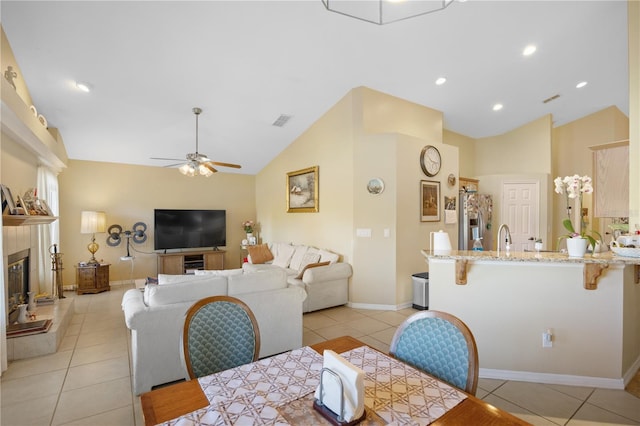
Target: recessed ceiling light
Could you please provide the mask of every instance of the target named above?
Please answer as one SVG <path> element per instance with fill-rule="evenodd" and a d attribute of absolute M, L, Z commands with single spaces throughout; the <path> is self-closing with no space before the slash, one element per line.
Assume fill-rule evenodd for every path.
<path fill-rule="evenodd" d="M 534 45 L 529 45 L 524 48 L 523 53 L 522 51 L 523 56 L 529 56 L 533 54 L 537 49 L 538 48 Z"/>
<path fill-rule="evenodd" d="M 447 80 L 445 77 L 439 77 L 435 82 L 436 85 L 440 85 L 444 84 Z"/>
<path fill-rule="evenodd" d="M 576 86 L 576 88 L 581 88 L 585 87 L 588 83 L 589 82 L 583 81 L 579 83 Z"/>
<path fill-rule="evenodd" d="M 80 90 L 87 93 L 90 92 L 91 89 L 89 84 L 84 82 L 76 82 L 76 87 Z"/>
<path fill-rule="evenodd" d="M 493 111 L 498 111 L 502 109 L 503 107 L 503 105 L 499 103 L 498 103 L 493 106 Z"/>

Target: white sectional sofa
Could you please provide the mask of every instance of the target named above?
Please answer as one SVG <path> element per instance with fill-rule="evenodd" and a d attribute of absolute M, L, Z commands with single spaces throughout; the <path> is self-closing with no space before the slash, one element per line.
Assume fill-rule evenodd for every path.
<path fill-rule="evenodd" d="M 149 391 L 154 386 L 182 379 L 188 379 L 180 345 L 186 311 L 197 301 L 206 297 L 218 295 L 227 295 L 235 297 L 246 303 L 253 312 L 257 320 L 261 339 L 260 358 L 302 347 L 302 308 L 306 295 L 302 287 L 288 286 L 286 274 L 280 269 L 247 273 L 240 269 L 219 271 L 198 271 L 198 275 L 158 275 L 158 285 L 147 285 L 143 291 L 136 289 L 129 290 L 124 294 L 122 303 L 126 324 L 130 330 L 133 368 L 133 387 L 136 395 Z"/>
<path fill-rule="evenodd" d="M 308 293 L 303 305 L 303 312 L 310 312 L 331 307 L 348 304 L 348 289 L 349 279 L 353 274 L 351 265 L 340 261 L 339 255 L 328 251 L 305 245 L 294 245 L 286 243 L 272 243 L 264 245 L 274 258 L 265 262 L 261 255 L 260 263 L 255 263 L 251 255 L 248 258 L 249 262 L 243 263 L 243 269 L 248 272 L 278 269 L 284 270 L 287 275 L 287 281 L 289 285 L 302 288 Z"/>

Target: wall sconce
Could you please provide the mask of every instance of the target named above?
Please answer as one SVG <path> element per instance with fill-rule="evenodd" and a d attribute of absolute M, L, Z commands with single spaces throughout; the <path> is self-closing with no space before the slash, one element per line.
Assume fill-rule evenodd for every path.
<path fill-rule="evenodd" d="M 95 258 L 95 254 L 98 250 L 99 246 L 95 241 L 95 233 L 102 233 L 106 232 L 106 217 L 105 212 L 99 211 L 81 211 L 81 234 L 93 234 L 92 237 L 91 242 L 87 247 L 88 251 L 90 252 L 92 257 L 88 262 L 90 264 L 95 264 L 99 263 Z"/>

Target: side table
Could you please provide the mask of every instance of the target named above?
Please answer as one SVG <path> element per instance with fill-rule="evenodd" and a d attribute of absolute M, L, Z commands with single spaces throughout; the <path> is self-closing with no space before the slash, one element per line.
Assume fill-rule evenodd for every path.
<path fill-rule="evenodd" d="M 85 265 L 76 265 L 76 272 L 77 294 L 92 293 L 97 293 L 105 291 L 110 291 L 109 278 L 109 264 L 89 264 Z"/>

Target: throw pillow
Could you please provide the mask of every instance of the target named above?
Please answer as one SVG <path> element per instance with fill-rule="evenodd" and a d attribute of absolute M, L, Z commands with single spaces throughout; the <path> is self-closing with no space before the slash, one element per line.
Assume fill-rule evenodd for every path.
<path fill-rule="evenodd" d="M 309 269 L 321 266 L 325 266 L 330 264 L 329 260 L 324 262 L 314 263 L 306 265 L 301 271 L 296 278 L 297 279 L 302 279 L 303 276 L 306 270 Z"/>
<path fill-rule="evenodd" d="M 304 269 L 307 265 L 319 262 L 320 260 L 320 255 L 319 253 L 307 252 L 302 259 L 299 266 L 296 270 L 299 272 Z M 290 265 L 290 268 L 293 269 L 293 260 Z"/>
<path fill-rule="evenodd" d="M 280 245 L 277 254 L 274 259 L 273 262 L 274 265 L 284 268 L 288 268 L 291 258 L 294 253 L 295 247 L 290 245 Z"/>
<path fill-rule="evenodd" d="M 266 262 L 274 259 L 272 252 L 268 248 L 267 244 L 262 244 L 258 245 L 247 246 L 248 253 L 251 259 L 251 263 L 256 264 L 262 264 Z"/>
<path fill-rule="evenodd" d="M 297 271 L 303 267 L 302 262 L 304 257 L 308 250 L 308 246 L 302 245 L 296 245 L 294 253 L 290 261 L 289 268 L 293 269 Z"/>
<path fill-rule="evenodd" d="M 323 261 L 328 261 L 332 264 L 333 264 L 337 263 L 339 259 L 339 255 L 325 250 L 320 250 L 321 258 L 320 256 L 320 261 L 325 262 Z"/>

